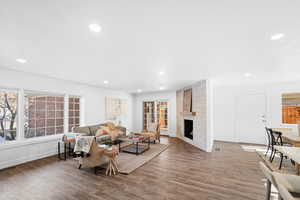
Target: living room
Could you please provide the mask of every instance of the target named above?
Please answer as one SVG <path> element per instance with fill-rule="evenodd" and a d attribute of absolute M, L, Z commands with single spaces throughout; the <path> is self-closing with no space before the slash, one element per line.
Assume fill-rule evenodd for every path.
<path fill-rule="evenodd" d="M 230 0 L 226 2 L 201 0 L 193 1 L 73 1 L 1 0 L 0 6 L 0 199 L 14 200 L 67 199 L 219 199 L 281 199 L 288 200 L 299 199 L 300 193 L 300 130 L 299 27 L 298 23 L 300 3 L 295 1 L 242 1 Z"/>

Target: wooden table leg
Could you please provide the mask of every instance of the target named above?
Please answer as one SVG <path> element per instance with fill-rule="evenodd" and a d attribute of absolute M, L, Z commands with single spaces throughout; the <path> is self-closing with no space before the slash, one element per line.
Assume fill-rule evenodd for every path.
<path fill-rule="evenodd" d="M 112 162 L 113 164 L 116 169 L 117 173 L 119 173 L 119 169 L 116 162 L 114 158 L 113 157 Z"/>
<path fill-rule="evenodd" d="M 67 145 L 68 144 L 64 143 L 64 160 L 68 159 L 67 158 Z"/>
<path fill-rule="evenodd" d="M 119 171 L 119 170 L 117 166 L 116 162 L 114 158 L 110 158 L 110 161 L 109 159 L 108 165 L 106 171 L 106 175 L 109 176 L 115 175 L 120 172 Z"/>
<path fill-rule="evenodd" d="M 61 154 L 60 149 L 60 142 L 58 142 L 58 159 L 61 160 L 61 157 L 60 152 Z"/>

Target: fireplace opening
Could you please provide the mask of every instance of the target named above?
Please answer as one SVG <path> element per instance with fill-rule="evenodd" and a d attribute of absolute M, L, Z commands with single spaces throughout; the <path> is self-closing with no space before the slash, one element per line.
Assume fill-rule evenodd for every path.
<path fill-rule="evenodd" d="M 193 140 L 193 120 L 189 120 L 185 119 L 184 122 L 184 136 Z"/>

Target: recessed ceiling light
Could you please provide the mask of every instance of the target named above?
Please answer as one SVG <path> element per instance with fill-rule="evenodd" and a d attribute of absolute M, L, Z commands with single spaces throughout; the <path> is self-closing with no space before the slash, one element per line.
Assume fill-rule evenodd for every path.
<path fill-rule="evenodd" d="M 107 84 L 110 82 L 108 80 L 103 80 L 105 81 L 102 83 Z"/>
<path fill-rule="evenodd" d="M 277 33 L 273 35 L 270 37 L 270 40 L 278 40 L 284 37 L 284 34 L 282 33 Z"/>
<path fill-rule="evenodd" d="M 138 89 L 137 92 L 140 93 L 143 91 L 140 89 Z"/>
<path fill-rule="evenodd" d="M 23 64 L 27 62 L 27 60 L 21 58 L 17 58 L 16 61 Z"/>
<path fill-rule="evenodd" d="M 159 87 L 159 90 L 164 90 L 164 87 Z"/>
<path fill-rule="evenodd" d="M 95 32 L 100 32 L 101 30 L 101 26 L 97 24 L 90 24 L 89 27 L 90 31 Z"/>
<path fill-rule="evenodd" d="M 162 71 L 161 72 L 160 70 L 159 75 L 164 75 L 166 73 Z"/>
<path fill-rule="evenodd" d="M 250 73 L 245 73 L 244 76 L 248 78 L 254 76 Z"/>

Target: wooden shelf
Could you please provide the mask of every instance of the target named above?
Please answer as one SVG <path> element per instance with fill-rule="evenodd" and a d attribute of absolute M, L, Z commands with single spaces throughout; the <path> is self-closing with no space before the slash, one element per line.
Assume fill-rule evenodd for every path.
<path fill-rule="evenodd" d="M 188 115 L 195 116 L 200 114 L 196 112 L 182 112 L 180 114 L 184 115 Z"/>

